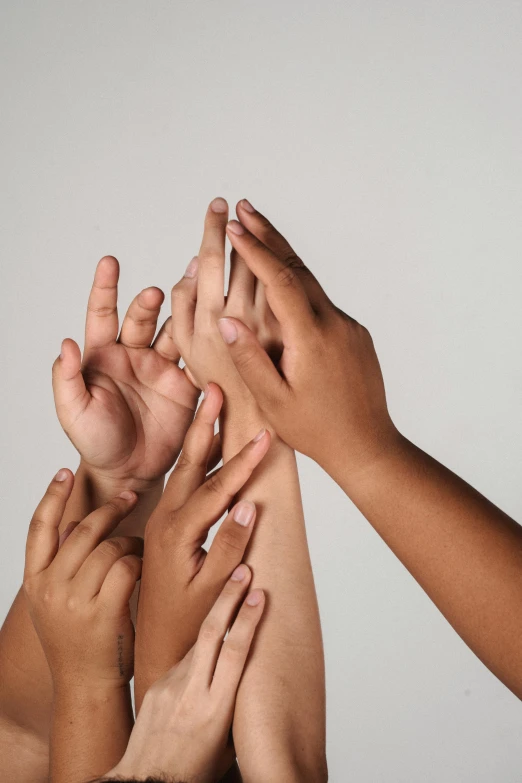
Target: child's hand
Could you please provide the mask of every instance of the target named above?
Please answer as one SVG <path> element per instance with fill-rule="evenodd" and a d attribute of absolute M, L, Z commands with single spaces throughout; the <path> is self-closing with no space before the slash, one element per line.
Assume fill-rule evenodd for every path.
<path fill-rule="evenodd" d="M 211 381 L 217 383 L 223 391 L 226 400 L 242 401 L 246 395 L 253 405 L 251 396 L 234 367 L 218 331 L 217 320 L 222 317 L 232 316 L 242 319 L 256 335 L 262 345 L 274 359 L 278 359 L 282 349 L 279 325 L 268 304 L 262 285 L 235 251 L 231 252 L 230 275 L 227 297 L 224 295 L 225 253 L 226 229 L 228 214 L 228 205 L 224 199 L 218 198 L 211 203 L 206 214 L 203 238 L 199 255 L 191 261 L 183 278 L 172 290 L 172 310 L 176 315 L 172 325 L 172 335 L 195 383 L 202 389 Z"/>
<path fill-rule="evenodd" d="M 383 380 L 371 337 L 366 329 L 333 305 L 315 278 L 284 239 L 267 221 L 244 200 L 236 207 L 241 222 L 231 221 L 227 227 L 227 233 L 236 251 L 264 285 L 268 302 L 281 327 L 283 350 L 277 369 L 251 330 L 240 320 L 228 317 L 219 321 L 221 334 L 238 371 L 266 418 L 280 436 L 291 446 L 313 458 L 331 473 L 335 473 L 336 463 L 342 459 L 344 472 L 363 470 L 381 453 L 397 442 L 398 435 L 387 410 Z"/>
<path fill-rule="evenodd" d="M 128 602 L 141 572 L 142 539 L 130 537 L 106 538 L 136 505 L 137 497 L 134 492 L 126 491 L 78 523 L 71 523 L 60 538 L 58 528 L 75 479 L 69 470 L 62 469 L 50 484 L 31 521 L 27 539 L 24 579 L 24 589 L 33 622 L 49 664 L 55 689 L 121 685 L 129 682 L 133 672 L 134 631 Z"/>
<path fill-rule="evenodd" d="M 219 779 L 227 764 L 223 766 L 234 710 L 236 695 L 254 634 L 263 612 L 265 600 L 263 591 L 256 589 L 249 593 L 234 621 L 239 604 L 249 585 L 251 574 L 247 566 L 241 564 L 235 570 L 201 627 L 197 642 L 184 659 L 153 685 L 147 692 L 123 759 L 109 775 L 141 779 L 156 777 L 159 773 L 195 783 L 208 783 Z M 229 627 L 228 637 L 223 641 Z"/>
<path fill-rule="evenodd" d="M 187 427 L 192 419 L 198 393 L 183 371 L 176 365 L 180 355 L 172 341 L 169 318 L 154 340 L 163 294 L 158 288 L 147 288 L 136 297 L 130 306 L 118 335 L 117 292 L 119 265 L 115 258 L 105 257 L 98 264 L 88 304 L 83 362 L 78 344 L 69 339 L 63 341 L 61 354 L 53 366 L 53 384 L 56 408 L 61 425 L 79 452 L 85 466 L 107 485 L 109 493 L 115 485 L 144 490 L 152 483 L 162 480 L 179 453 Z"/>
<path fill-rule="evenodd" d="M 214 425 L 221 409 L 222 397 L 219 387 L 210 383 L 206 395 L 187 434 L 179 460 L 166 486 L 164 493 L 145 530 L 145 554 L 137 621 L 135 689 L 138 708 L 147 688 L 183 657 L 194 643 L 201 624 L 235 567 L 241 563 L 253 530 L 256 511 L 254 504 L 245 499 L 235 505 L 222 523 L 208 552 L 202 547 L 210 529 L 230 506 L 235 496 L 246 483 L 270 446 L 270 434 L 263 431 L 220 470 L 207 477 L 214 441 Z"/>

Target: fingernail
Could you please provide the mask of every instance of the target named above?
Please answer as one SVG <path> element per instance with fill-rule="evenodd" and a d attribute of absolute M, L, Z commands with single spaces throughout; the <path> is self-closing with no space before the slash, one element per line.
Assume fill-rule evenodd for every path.
<path fill-rule="evenodd" d="M 68 471 L 65 469 L 60 469 L 57 473 L 54 478 L 54 480 L 58 482 L 62 482 L 66 480 L 68 477 Z"/>
<path fill-rule="evenodd" d="M 227 202 L 223 198 L 219 197 L 213 200 L 210 205 L 211 210 L 215 213 L 223 213 L 227 212 L 228 208 Z"/>
<path fill-rule="evenodd" d="M 233 518 L 236 522 L 242 526 L 247 527 L 253 519 L 255 511 L 255 507 L 254 503 L 247 501 L 241 501 L 236 507 L 233 513 Z"/>
<path fill-rule="evenodd" d="M 266 430 L 264 427 L 252 440 L 253 443 L 257 443 L 258 442 L 262 439 L 266 432 Z"/>
<path fill-rule="evenodd" d="M 136 496 L 135 492 L 130 491 L 126 490 L 122 492 L 117 496 L 125 500 L 130 501 L 134 500 Z"/>
<path fill-rule="evenodd" d="M 241 205 L 243 209 L 244 209 L 250 213 L 254 213 L 255 211 L 254 207 L 251 204 L 247 199 L 242 199 L 241 201 Z"/>
<path fill-rule="evenodd" d="M 198 269 L 198 258 L 196 255 L 189 263 L 185 272 L 184 277 L 189 278 L 193 278 L 196 276 Z"/>
<path fill-rule="evenodd" d="M 257 606 L 261 602 L 263 594 L 261 590 L 253 590 L 246 599 L 246 603 L 250 606 L 253 607 Z"/>
<path fill-rule="evenodd" d="M 231 220 L 227 225 L 227 229 L 233 233 L 237 235 L 240 235 L 244 233 L 244 229 L 242 225 L 238 221 L 234 220 Z"/>
<path fill-rule="evenodd" d="M 239 565 L 234 571 L 230 577 L 231 581 L 238 582 L 243 581 L 247 574 L 247 568 L 243 565 Z"/>
<path fill-rule="evenodd" d="M 234 343 L 238 336 L 237 328 L 233 322 L 226 318 L 218 319 L 218 328 L 225 343 L 230 344 Z"/>

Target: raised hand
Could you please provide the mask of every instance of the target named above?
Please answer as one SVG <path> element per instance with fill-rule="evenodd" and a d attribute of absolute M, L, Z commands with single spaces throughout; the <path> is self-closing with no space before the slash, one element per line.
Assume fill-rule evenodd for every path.
<path fill-rule="evenodd" d="M 230 275 L 227 297 L 224 292 L 226 226 L 228 217 L 228 204 L 223 198 L 216 198 L 210 205 L 206 213 L 203 237 L 199 255 L 190 262 L 184 277 L 172 290 L 172 311 L 177 314 L 173 323 L 172 334 L 191 375 L 201 389 L 211 380 L 222 388 L 226 403 L 231 398 L 244 402 L 245 395 L 253 401 L 236 370 L 220 337 L 217 325 L 218 318 L 234 316 L 243 320 L 255 334 L 260 343 L 276 360 L 282 349 L 279 325 L 268 304 L 263 286 L 245 264 L 239 254 L 232 250 L 230 262 Z"/>
<path fill-rule="evenodd" d="M 329 471 L 338 451 L 334 445 L 340 442 L 347 445 L 343 467 L 345 471 L 362 469 L 393 443 L 398 436 L 387 409 L 383 380 L 371 337 L 366 329 L 332 304 L 315 278 L 276 229 L 245 200 L 236 206 L 240 221 L 230 221 L 226 232 L 236 251 L 263 285 L 268 303 L 280 326 L 283 345 L 281 357 L 276 366 L 253 332 L 243 320 L 226 316 L 217 323 L 225 344 L 243 381 L 250 390 L 263 414 L 281 437 L 291 446 L 313 458 Z"/>
<path fill-rule="evenodd" d="M 155 683 L 147 692 L 123 759 L 108 775 L 144 779 L 158 774 L 198 783 L 210 783 L 219 779 L 226 766 L 222 763 L 230 749 L 228 743 L 237 691 L 256 629 L 264 610 L 265 598 L 262 590 L 252 590 L 237 611 L 251 580 L 251 572 L 247 566 L 239 565 L 230 577 L 202 625 L 195 645 L 184 658 Z"/>
<path fill-rule="evenodd" d="M 98 264 L 88 304 L 83 362 L 78 345 L 71 339 L 64 340 L 61 354 L 53 366 L 53 384 L 56 407 L 60 423 L 78 451 L 86 467 L 102 478 L 128 481 L 129 486 L 139 490 L 162 478 L 175 461 L 196 406 L 198 392 L 178 365 L 179 353 L 171 338 L 169 318 L 154 340 L 159 314 L 164 295 L 158 288 L 146 288 L 131 303 L 118 336 L 117 291 L 119 265 L 114 257 L 104 257 Z"/>
<path fill-rule="evenodd" d="M 207 477 L 214 439 L 214 425 L 221 409 L 222 395 L 219 387 L 210 383 L 206 395 L 187 434 L 181 455 L 159 503 L 147 524 L 145 532 L 145 556 L 137 621 L 135 689 L 138 708 L 147 689 L 174 664 L 180 661 L 194 643 L 201 623 L 236 566 L 241 562 L 253 530 L 256 513 L 254 504 L 245 499 L 234 505 L 218 530 L 208 553 L 202 548 L 209 530 L 221 517 L 266 454 L 270 443 L 270 435 L 263 430 L 237 455 L 220 470 Z"/>

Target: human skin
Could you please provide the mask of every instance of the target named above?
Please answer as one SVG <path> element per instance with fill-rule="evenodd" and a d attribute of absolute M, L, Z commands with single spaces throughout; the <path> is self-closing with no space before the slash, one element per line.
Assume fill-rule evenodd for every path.
<path fill-rule="evenodd" d="M 50 670 L 53 684 L 49 775 L 53 783 L 79 783 L 102 773 L 120 759 L 126 747 L 133 723 L 129 684 L 133 670 L 134 628 L 131 618 L 130 599 L 141 572 L 142 538 L 120 536 L 104 540 L 136 505 L 138 495 L 126 490 L 81 521 L 71 523 L 60 536 L 59 527 L 73 486 L 74 474 L 63 468 L 56 475 L 34 514 L 28 531 L 23 587 L 27 605 Z"/>
<path fill-rule="evenodd" d="M 146 525 L 145 536 L 145 553 L 138 611 L 136 641 L 135 694 L 138 711 L 148 689 L 174 665 L 180 662 L 195 643 L 202 623 L 235 568 L 240 564 L 254 527 L 256 512 L 255 505 L 247 500 L 234 505 L 220 527 L 208 552 L 202 548 L 210 528 L 218 521 L 264 457 L 270 447 L 270 434 L 262 429 L 233 460 L 207 478 L 208 463 L 214 438 L 214 426 L 222 406 L 222 393 L 215 384 L 209 384 L 205 397 L 187 434 L 180 457 L 170 477 L 160 502 Z"/>
<path fill-rule="evenodd" d="M 294 451 L 273 434 L 270 452 L 239 495 L 255 503 L 257 511 L 256 525 L 245 559 L 253 570 L 253 585 L 262 585 L 267 594 L 267 606 L 237 697 L 233 731 L 234 742 L 243 779 L 246 783 L 269 780 L 321 781 L 326 779 L 324 667 L 320 622 L 307 543 Z M 263 286 L 259 285 L 238 254 L 231 256 L 231 272 L 226 302 L 224 296 L 225 230 L 229 210 L 224 199 L 216 199 L 207 211 L 203 240 L 198 257 L 191 262 L 185 276 L 172 290 L 172 307 L 179 314 L 173 327 L 173 336 L 195 382 L 201 387 L 212 381 L 220 385 L 224 398 L 220 427 L 225 465 L 267 421 L 235 369 L 217 329 L 219 317 L 236 315 L 244 317 L 274 358 L 281 349 L 280 330 L 267 302 Z"/>
<path fill-rule="evenodd" d="M 200 625 L 197 641 L 184 658 L 152 685 L 147 692 L 123 758 L 108 775 L 143 779 L 159 775 L 195 783 L 211 783 L 217 780 L 216 771 L 227 749 L 237 690 L 256 629 L 264 609 L 264 594 L 262 590 L 253 590 L 245 597 L 251 578 L 251 571 L 241 563 L 233 571 L 207 616 Z"/>
<path fill-rule="evenodd" d="M 179 454 L 185 433 L 193 416 L 199 393 L 176 364 L 179 356 L 170 335 L 170 318 L 154 338 L 163 293 L 157 288 L 144 289 L 129 307 L 118 338 L 117 289 L 119 266 L 115 258 L 106 257 L 98 264 L 88 306 L 83 358 L 76 343 L 66 339 L 53 368 L 53 387 L 59 420 L 80 454 L 80 463 L 63 518 L 62 529 L 71 521 L 80 519 L 122 491 L 129 490 L 139 492 L 139 500 L 133 512 L 118 526 L 113 535 L 143 535 L 145 523 L 161 496 L 165 475 Z M 52 681 L 47 663 L 29 615 L 24 595 L 20 590 L 0 632 L 0 774 L 4 778 L 30 783 L 48 780 L 48 746 L 52 691 Z"/>
<path fill-rule="evenodd" d="M 238 221 L 229 222 L 226 233 L 237 253 L 265 287 L 267 299 L 280 325 L 283 347 L 277 369 L 248 325 L 233 317 L 220 321 L 220 331 L 234 364 L 268 422 L 287 443 L 316 461 L 333 477 L 395 553 L 470 648 L 497 677 L 518 696 L 522 698 L 522 527 L 460 478 L 408 440 L 397 430 L 388 412 L 382 375 L 369 331 L 331 303 L 320 284 L 270 222 L 244 200 L 237 207 Z"/>

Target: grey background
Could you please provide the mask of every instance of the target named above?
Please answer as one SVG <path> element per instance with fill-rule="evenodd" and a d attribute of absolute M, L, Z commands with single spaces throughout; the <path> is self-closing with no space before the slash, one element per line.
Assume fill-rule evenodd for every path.
<path fill-rule="evenodd" d="M 274 219 L 341 307 L 371 328 L 382 363 L 392 414 L 405 434 L 470 481 L 512 516 L 521 518 L 522 433 L 521 390 L 522 109 L 520 99 L 522 4 L 508 1 L 310 2 L 1 2 L 2 112 L 2 283 L 1 528 L 1 611 L 6 613 L 20 581 L 27 521 L 49 478 L 62 465 L 76 466 L 76 457 L 54 418 L 49 371 L 64 335 L 82 340 L 84 309 L 95 262 L 106 252 L 122 261 L 121 307 L 143 286 L 155 284 L 168 291 L 198 248 L 204 211 L 210 198 L 222 194 L 233 203 L 244 195 Z M 521 780 L 522 711 L 517 700 L 477 661 L 342 493 L 315 465 L 302 458 L 303 491 L 323 622 L 328 672 L 328 751 L 332 781 L 367 783 L 514 783 Z"/>

